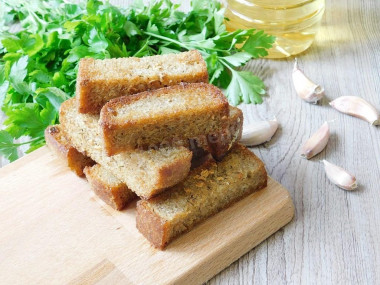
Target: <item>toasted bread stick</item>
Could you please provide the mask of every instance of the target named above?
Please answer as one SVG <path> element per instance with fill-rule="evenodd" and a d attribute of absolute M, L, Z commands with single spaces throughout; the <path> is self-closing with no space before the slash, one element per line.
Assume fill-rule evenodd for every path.
<path fill-rule="evenodd" d="M 195 83 L 196 82 L 208 82 L 208 74 L 206 65 L 201 55 L 197 50 L 175 54 L 159 55 L 140 58 L 135 57 L 99 60 L 90 58 L 81 59 L 79 66 L 77 78 L 76 93 L 80 113 L 89 113 L 98 114 L 104 104 L 110 100 L 121 96 L 134 94 L 148 90 L 152 90 L 168 86 L 176 85 L 181 82 Z"/>
<path fill-rule="evenodd" d="M 265 187 L 267 183 L 267 174 L 264 165 L 255 155 L 242 145 L 238 144 L 224 158 L 221 162 L 212 162 L 208 161 L 201 166 L 191 171 L 189 175 L 184 181 L 161 194 L 149 200 L 142 200 L 137 203 L 137 214 L 136 218 L 138 230 L 156 247 L 161 249 L 165 247 L 168 243 L 181 234 L 192 229 L 198 224 L 227 207 L 233 203 L 256 191 Z"/>
<path fill-rule="evenodd" d="M 229 106 L 225 97 L 219 89 L 211 84 L 201 83 L 194 83 L 190 84 L 182 84 L 156 90 L 141 93 L 129 96 L 125 96 L 114 99 L 107 103 L 101 110 L 99 122 L 102 128 L 105 149 L 110 156 L 122 151 L 153 146 L 159 144 L 165 141 L 169 142 L 173 140 L 186 142 L 188 138 L 193 138 L 198 136 L 222 131 L 228 125 Z"/>

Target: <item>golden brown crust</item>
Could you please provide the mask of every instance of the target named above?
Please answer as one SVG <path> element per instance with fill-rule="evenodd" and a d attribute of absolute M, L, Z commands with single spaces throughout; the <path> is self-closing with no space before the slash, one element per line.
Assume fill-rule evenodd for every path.
<path fill-rule="evenodd" d="M 185 83 L 181 84 L 128 96 L 119 97 L 109 101 L 101 110 L 99 122 L 102 128 L 102 134 L 106 151 L 109 155 L 113 155 L 119 152 L 127 150 L 132 150 L 136 148 L 148 148 L 161 143 L 164 141 L 170 142 L 183 140 L 187 145 L 186 139 L 191 137 L 205 134 L 223 129 L 227 127 L 229 112 L 229 105 L 227 99 L 219 89 L 211 84 L 201 83 Z M 181 94 L 194 94 L 194 96 L 184 95 L 184 100 L 190 100 L 198 94 L 202 94 L 202 98 L 203 106 L 200 106 L 179 111 L 168 110 L 168 112 L 162 112 L 153 116 L 145 116 L 136 119 L 132 116 L 129 118 L 121 118 L 117 116 L 121 109 L 136 102 L 149 102 L 149 98 L 175 98 L 181 96 Z M 179 108 L 183 108 L 182 104 L 178 104 Z M 212 102 L 211 105 L 204 102 Z"/>
<path fill-rule="evenodd" d="M 46 143 L 51 150 L 53 151 L 66 162 L 69 168 L 79 176 L 82 177 L 84 176 L 83 169 L 87 166 L 92 166 L 95 162 L 90 158 L 85 155 L 72 146 L 71 142 L 65 137 L 59 125 L 54 125 L 46 128 L 45 131 L 45 137 Z"/>
<path fill-rule="evenodd" d="M 147 207 L 147 201 L 141 200 L 137 202 L 136 226 L 138 230 L 142 233 L 145 238 L 147 239 L 157 248 L 163 249 L 168 242 L 168 227 L 167 222 L 149 209 Z"/>
<path fill-rule="evenodd" d="M 80 113 L 90 113 L 94 114 L 99 113 L 102 106 L 111 99 L 126 95 L 130 95 L 148 90 L 152 90 L 168 86 L 176 85 L 181 82 L 187 82 L 191 83 L 202 82 L 208 82 L 208 77 L 207 66 L 201 55 L 197 50 L 187 52 L 162 56 L 153 56 L 145 58 L 135 58 L 135 57 L 115 59 L 107 59 L 102 61 L 107 66 L 106 70 L 100 69 L 96 67 L 96 63 L 101 61 L 90 58 L 81 59 L 78 70 L 76 90 L 78 106 Z M 133 65 L 146 63 L 163 65 L 155 69 L 155 73 L 141 76 L 134 74 Z M 114 63 L 127 64 L 130 69 L 128 76 L 120 76 L 119 71 Z M 167 74 L 165 69 L 169 69 L 174 65 L 178 68 L 184 68 L 186 71 L 176 74 Z M 97 70 L 103 76 L 96 76 L 93 75 Z M 194 70 L 185 67 L 191 67 L 195 65 L 199 66 Z M 168 59 L 166 64 L 162 62 L 162 58 Z"/>
<path fill-rule="evenodd" d="M 182 178 L 183 180 L 183 173 L 189 173 L 191 166 L 192 156 L 192 152 L 189 152 L 184 160 L 185 161 L 174 161 L 173 163 L 169 164 L 161 169 L 160 168 L 159 174 L 160 180 L 158 181 L 158 185 L 162 185 L 162 187 L 157 187 L 159 188 L 155 190 L 150 193 L 150 195 L 142 197 L 142 198 L 147 199 L 149 199 L 164 191 L 167 187 L 167 182 L 165 181 L 181 181 Z"/>
<path fill-rule="evenodd" d="M 124 183 L 120 182 L 116 184 L 114 183 L 112 184 L 103 180 L 96 172 L 95 168 L 98 168 L 97 171 L 103 171 L 99 164 L 91 167 L 85 167 L 83 172 L 84 172 L 89 183 L 92 189 L 96 195 L 113 208 L 117 210 L 122 210 L 127 206 L 129 202 L 133 201 L 137 197 Z"/>
<path fill-rule="evenodd" d="M 59 125 L 51 125 L 46 128 L 44 133 L 45 137 L 46 145 L 47 143 L 48 147 L 54 151 L 58 151 L 57 154 L 63 158 L 67 158 L 67 153 L 69 150 L 71 146 L 67 140 L 62 138 L 64 138 Z"/>

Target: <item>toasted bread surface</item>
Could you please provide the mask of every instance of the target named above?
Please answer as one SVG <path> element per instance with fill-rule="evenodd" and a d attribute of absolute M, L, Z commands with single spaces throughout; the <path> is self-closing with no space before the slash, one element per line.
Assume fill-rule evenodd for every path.
<path fill-rule="evenodd" d="M 44 133 L 46 142 L 49 148 L 53 151 L 66 162 L 69 168 L 79 176 L 82 177 L 84 176 L 83 169 L 87 166 L 91 166 L 95 164 L 93 160 L 77 150 L 71 143 L 64 135 L 61 129 L 60 125 L 54 125 L 46 128 Z"/>
<path fill-rule="evenodd" d="M 177 54 L 158 55 L 139 58 L 134 57 L 100 60 L 89 58 L 81 59 L 78 70 L 76 90 L 79 110 L 82 113 L 99 113 L 103 105 L 111 99 L 126 95 L 134 94 L 148 90 L 152 90 L 185 82 L 193 83 L 198 82 L 208 82 L 208 74 L 206 65 L 201 55 L 198 51 L 194 50 Z"/>
<path fill-rule="evenodd" d="M 142 200 L 137 203 L 137 227 L 142 234 L 157 248 L 164 248 L 169 242 L 182 233 L 190 230 L 199 223 L 246 196 L 266 186 L 267 180 L 267 174 L 263 163 L 250 151 L 238 143 L 220 162 L 208 161 L 201 166 L 191 171 L 189 175 L 184 181 L 155 197 L 149 200 Z"/>
<path fill-rule="evenodd" d="M 175 139 L 186 139 L 215 132 L 219 132 L 227 126 L 229 111 L 229 106 L 226 98 L 218 88 L 210 84 L 202 83 L 192 83 L 190 84 L 181 84 L 129 96 L 125 96 L 114 99 L 109 102 L 102 108 L 100 118 L 106 151 L 111 155 L 121 151 L 135 149 L 141 147 L 152 146 Z"/>
<path fill-rule="evenodd" d="M 96 165 L 89 167 L 85 167 L 84 172 L 89 183 L 92 189 L 97 196 L 101 198 L 104 202 L 112 207 L 117 210 L 121 210 L 137 197 L 135 193 L 130 190 L 125 184 L 117 178 L 109 171 L 105 168 L 98 164 L 94 164 Z"/>
<path fill-rule="evenodd" d="M 75 99 L 70 99 L 61 104 L 60 115 L 60 121 L 65 134 L 70 140 L 76 148 L 110 171 L 116 177 L 126 184 L 129 188 L 139 196 L 145 198 L 149 198 L 159 193 L 183 180 L 188 174 L 190 169 L 192 154 L 186 147 L 169 147 L 144 151 L 145 150 L 138 150 L 127 152 L 123 152 L 111 157 L 106 154 L 104 150 L 98 122 L 99 115 L 81 114 L 78 111 Z"/>

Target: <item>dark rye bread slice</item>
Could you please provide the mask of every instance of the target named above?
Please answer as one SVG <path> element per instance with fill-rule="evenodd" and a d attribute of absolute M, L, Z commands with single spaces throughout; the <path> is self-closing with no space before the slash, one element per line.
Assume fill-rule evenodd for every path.
<path fill-rule="evenodd" d="M 128 96 L 119 97 L 108 102 L 101 110 L 99 122 L 101 126 L 105 149 L 110 156 L 121 151 L 155 146 L 164 142 L 169 142 L 174 140 L 177 142 L 202 135 L 218 132 L 226 127 L 229 114 L 229 106 L 226 98 L 218 88 L 210 84 L 202 83 L 193 83 L 189 84 L 181 84 L 169 87 Z"/>
<path fill-rule="evenodd" d="M 233 203 L 256 191 L 265 187 L 267 183 L 267 174 L 264 165 L 253 153 L 243 146 L 238 143 L 224 158 L 221 162 L 209 161 L 203 165 L 191 171 L 189 175 L 184 181 L 161 194 L 149 200 L 142 200 L 137 203 L 137 214 L 136 218 L 138 230 L 156 247 L 162 249 L 171 241 L 181 234 L 190 230 L 196 225 L 205 220 L 209 217 L 219 212 Z"/>
<path fill-rule="evenodd" d="M 188 175 L 190 168 L 192 155 L 191 151 L 184 147 L 169 147 L 145 151 L 143 150 L 137 150 L 129 152 L 123 152 L 111 157 L 106 154 L 104 150 L 98 123 L 99 115 L 79 114 L 75 98 L 63 102 L 60 109 L 60 121 L 65 134 L 76 148 L 110 171 L 116 177 L 126 184 L 129 188 L 139 196 L 145 198 L 149 198 L 159 193 L 183 180 Z"/>
<path fill-rule="evenodd" d="M 87 166 L 91 166 L 95 164 L 93 160 L 82 153 L 72 146 L 71 142 L 65 137 L 61 129 L 60 125 L 53 125 L 46 128 L 44 133 L 46 142 L 49 148 L 65 161 L 69 168 L 79 176 L 82 177 L 84 176 L 83 169 Z"/>
<path fill-rule="evenodd" d="M 99 164 L 95 164 L 94 166 L 89 167 L 85 167 L 84 172 L 89 183 L 92 189 L 96 195 L 113 208 L 117 210 L 121 210 L 137 197 L 135 193 L 130 190 L 123 182 L 118 179 L 110 172 Z"/>
<path fill-rule="evenodd" d="M 89 113 L 98 114 L 105 103 L 114 98 L 169 86 L 175 85 L 181 82 L 187 82 L 191 83 L 202 82 L 208 82 L 208 74 L 206 64 L 201 55 L 197 50 L 175 54 L 159 55 L 140 58 L 135 57 L 99 60 L 90 58 L 81 59 L 78 71 L 76 89 L 76 94 L 80 113 Z"/>

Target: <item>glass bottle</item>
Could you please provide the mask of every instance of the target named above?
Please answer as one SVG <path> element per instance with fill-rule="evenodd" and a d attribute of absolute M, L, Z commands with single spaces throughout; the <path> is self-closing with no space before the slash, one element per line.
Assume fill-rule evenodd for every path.
<path fill-rule="evenodd" d="M 320 25 L 325 8 L 325 0 L 236 0 L 226 0 L 226 11 L 225 16 L 231 21 L 226 21 L 226 25 L 228 30 L 253 28 L 264 31 L 269 34 L 276 36 L 276 41 L 273 47 L 269 52 L 268 58 L 282 58 L 297 54 L 306 50 L 313 42 Z"/>

